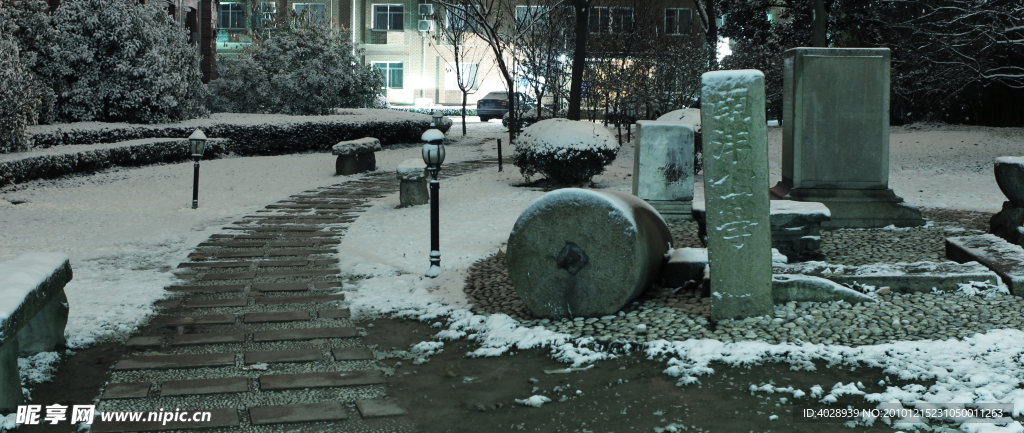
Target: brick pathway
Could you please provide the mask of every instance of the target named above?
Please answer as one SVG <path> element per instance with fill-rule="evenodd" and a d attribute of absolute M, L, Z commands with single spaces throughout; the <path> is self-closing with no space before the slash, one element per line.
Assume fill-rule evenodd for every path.
<path fill-rule="evenodd" d="M 335 254 L 347 227 L 375 199 L 397 191 L 399 184 L 393 172 L 379 172 L 340 184 L 300 193 L 225 227 L 228 234 L 214 235 L 179 265 L 180 283 L 165 289 L 182 294 L 178 299 L 157 303 L 162 308 L 148 334 L 131 337 L 125 345 L 136 353 L 118 361 L 97 407 L 97 411 L 210 411 L 210 420 L 202 422 L 100 422 L 97 416 L 92 432 L 166 431 L 249 432 L 305 431 L 415 431 L 404 410 L 387 398 L 385 370 L 360 337 L 368 331 L 355 326 L 344 306 L 344 289 Z M 495 159 L 445 165 L 441 178 L 454 176 L 495 164 Z"/>

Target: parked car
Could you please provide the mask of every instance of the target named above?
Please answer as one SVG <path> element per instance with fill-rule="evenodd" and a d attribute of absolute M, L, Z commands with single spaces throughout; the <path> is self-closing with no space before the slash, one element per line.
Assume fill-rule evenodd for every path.
<path fill-rule="evenodd" d="M 477 102 L 477 113 L 480 118 L 481 122 L 486 122 L 491 119 L 503 117 L 509 111 L 509 99 L 508 92 L 504 91 L 495 91 L 487 94 Z M 535 106 L 533 100 L 523 93 L 517 92 L 517 103 L 520 110 L 527 110 Z"/>

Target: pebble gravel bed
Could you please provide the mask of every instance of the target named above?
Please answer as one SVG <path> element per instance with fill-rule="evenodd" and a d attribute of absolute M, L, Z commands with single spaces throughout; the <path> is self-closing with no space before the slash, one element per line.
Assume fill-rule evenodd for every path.
<path fill-rule="evenodd" d="M 836 302 L 827 303 L 791 302 L 776 306 L 772 315 L 738 320 L 710 321 L 710 299 L 697 291 L 655 287 L 613 316 L 553 320 L 535 318 L 519 299 L 509 280 L 503 257 L 492 256 L 476 262 L 470 269 L 465 288 L 474 312 L 481 314 L 505 313 L 528 327 L 539 326 L 577 338 L 589 336 L 602 343 L 625 342 L 643 343 L 657 340 L 716 339 L 724 342 L 751 341 L 827 344 L 854 346 L 913 340 L 961 338 L 994 329 L 1017 328 L 1024 326 L 1024 299 L 990 290 L 970 297 L 962 293 L 891 293 L 877 296 L 878 302 L 855 304 Z M 822 231 L 822 249 L 829 263 L 848 265 L 927 261 L 945 261 L 944 242 L 946 237 L 981 233 L 992 214 L 943 210 L 924 210 L 930 224 L 922 228 Z M 675 247 L 700 247 L 696 222 L 677 222 L 670 225 Z"/>

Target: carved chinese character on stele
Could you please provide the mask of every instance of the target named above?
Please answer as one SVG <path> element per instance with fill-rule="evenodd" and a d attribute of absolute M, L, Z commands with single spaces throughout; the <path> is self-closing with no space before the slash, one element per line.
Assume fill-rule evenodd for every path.
<path fill-rule="evenodd" d="M 703 124 L 705 193 L 708 246 L 713 319 L 730 319 L 771 314 L 773 307 L 771 288 L 771 244 L 768 189 L 767 131 L 765 117 L 764 74 L 756 70 L 711 71 L 702 75 L 701 114 Z"/>

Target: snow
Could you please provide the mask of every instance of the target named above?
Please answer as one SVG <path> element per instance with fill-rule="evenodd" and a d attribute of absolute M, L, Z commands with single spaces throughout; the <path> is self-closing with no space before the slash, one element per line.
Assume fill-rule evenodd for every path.
<path fill-rule="evenodd" d="M 41 285 L 70 259 L 66 254 L 36 252 L 23 254 L 12 260 L 0 262 L 0 322 L 4 322 L 17 311 L 26 297 Z M 6 336 L 0 335 L 0 341 L 4 340 Z"/>
<path fill-rule="evenodd" d="M 202 162 L 199 209 L 190 209 L 192 162 L 107 171 L 91 176 L 35 181 L 0 191 L 0 258 L 6 261 L 26 251 L 52 251 L 69 255 L 75 276 L 66 289 L 70 304 L 69 343 L 76 346 L 125 337 L 152 314 L 152 302 L 170 296 L 162 287 L 179 282 L 171 273 L 193 248 L 233 220 L 304 190 L 343 182 L 333 174 L 335 157 L 325 152 L 271 157 L 227 158 Z M 393 316 L 441 322 L 437 339 L 469 338 L 479 345 L 468 356 L 495 356 L 517 350 L 544 347 L 558 361 L 577 367 L 616 357 L 588 338 L 577 339 L 538 327 L 529 330 L 508 315 L 477 316 L 467 309 L 463 287 L 468 266 L 502 249 L 518 216 L 543 194 L 532 189 L 511 186 L 523 180 L 509 165 L 503 173 L 492 167 L 457 177 L 447 177 L 443 167 L 440 175 L 441 273 L 435 280 L 422 276 L 429 264 L 429 206 L 398 207 L 398 193 L 377 200 L 350 227 L 339 247 L 340 269 L 357 277 L 345 289 L 354 318 Z M 834 365 L 877 368 L 908 383 L 859 396 L 867 402 L 1005 402 L 1024 412 L 1024 332 L 1006 328 L 957 340 L 904 342 L 858 347 L 753 342 L 725 343 L 713 340 L 655 341 L 642 350 L 645 355 L 665 362 L 665 373 L 677 377 L 681 385 L 699 382 L 700 376 L 714 373 L 713 362 L 737 367 L 766 362 L 786 362 L 799 369 L 814 369 L 813 359 L 823 359 Z M 997 211 L 1005 199 L 995 183 L 991 165 L 996 156 L 1018 154 L 1024 128 L 939 127 L 923 130 L 891 129 L 890 186 L 911 205 Z M 494 139 L 504 136 L 498 125 L 471 124 L 468 138 L 450 133 L 449 163 L 495 156 Z M 602 189 L 621 191 L 631 190 L 632 143 L 625 143 L 618 159 L 593 180 Z M 394 171 L 400 162 L 421 156 L 419 146 L 383 150 L 376 155 L 379 170 Z M 772 179 L 781 177 L 781 130 L 768 130 Z M 829 383 L 792 392 L 794 398 L 824 399 L 837 389 Z M 703 200 L 702 176 L 698 174 L 694 201 Z M 994 429 L 994 425 L 964 424 L 964 431 Z M 998 431 L 1021 431 L 1019 422 Z M 788 388 L 781 378 L 772 378 L 780 388 Z M 422 354 L 442 346 L 424 346 Z M 845 383 L 839 390 L 853 391 Z"/>
<path fill-rule="evenodd" d="M 620 198 L 610 194 L 606 194 L 592 190 L 579 188 L 563 188 L 548 193 L 537 199 L 522 212 L 512 233 L 520 229 L 520 222 L 524 224 L 536 218 L 547 209 L 567 203 L 593 209 L 609 208 L 608 217 L 626 221 L 629 228 L 626 233 L 627 237 L 636 232 L 637 226 L 631 206 Z M 650 207 L 644 202 L 639 202 L 639 205 Z"/>
<path fill-rule="evenodd" d="M 1019 165 L 1024 166 L 1024 157 L 1016 157 L 1007 156 L 1001 157 L 996 158 L 996 163 L 1004 164 L 1008 164 Z"/>
<path fill-rule="evenodd" d="M 527 406 L 537 407 L 541 407 L 544 403 L 552 401 L 551 399 L 545 396 L 541 395 L 535 395 L 525 399 L 515 399 L 516 402 Z"/>
<path fill-rule="evenodd" d="M 608 129 L 598 123 L 583 121 L 574 121 L 558 118 L 553 118 L 540 121 L 524 129 L 516 143 L 517 147 L 530 148 L 533 152 L 542 154 L 556 153 L 563 149 L 586 150 L 615 150 L 619 148 L 616 138 Z"/>
<path fill-rule="evenodd" d="M 411 158 L 404 161 L 398 165 L 396 170 L 397 178 L 401 180 L 422 180 L 426 178 L 426 165 L 422 158 Z"/>
<path fill-rule="evenodd" d="M 737 87 L 747 87 L 752 83 L 759 79 L 763 82 L 764 78 L 763 72 L 752 69 L 744 70 L 727 70 L 706 72 L 702 76 L 702 84 L 705 88 L 710 87 L 714 89 L 719 89 L 726 85 L 731 89 Z"/>
<path fill-rule="evenodd" d="M 828 207 L 821 203 L 817 202 L 805 202 L 789 200 L 770 200 L 770 214 L 792 214 L 813 215 L 818 214 L 831 218 L 831 213 Z"/>
<path fill-rule="evenodd" d="M 377 138 L 369 137 L 364 137 L 364 138 L 353 140 L 340 142 L 332 146 L 332 154 L 337 155 L 349 155 L 369 153 L 382 150 L 380 142 Z"/>
<path fill-rule="evenodd" d="M 668 262 L 683 262 L 706 263 L 708 262 L 707 248 L 679 248 L 677 249 L 673 249 L 668 253 L 669 257 Z"/>

